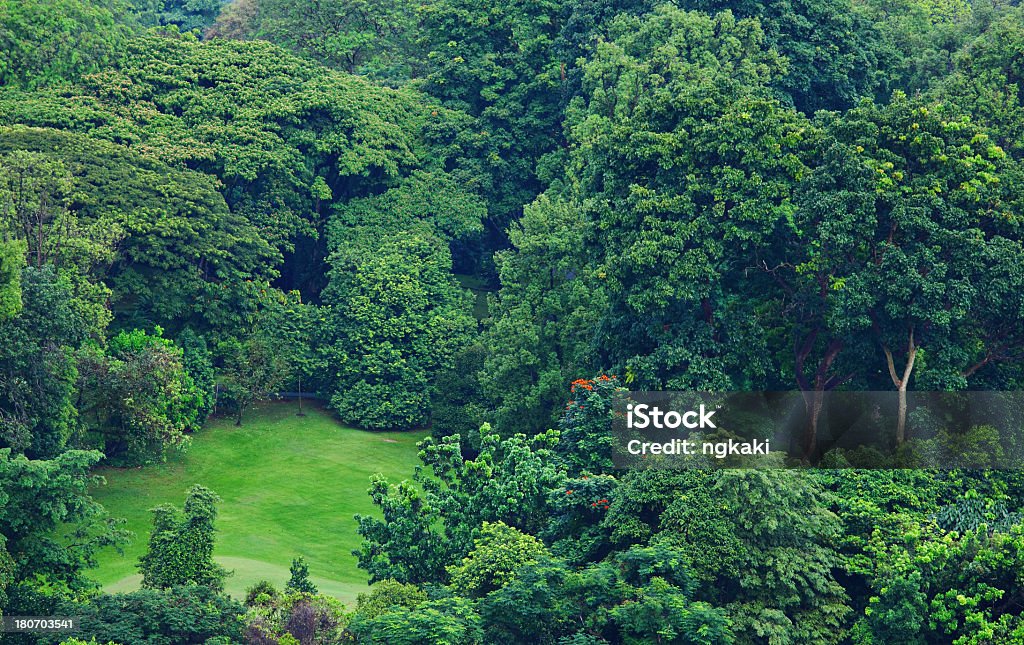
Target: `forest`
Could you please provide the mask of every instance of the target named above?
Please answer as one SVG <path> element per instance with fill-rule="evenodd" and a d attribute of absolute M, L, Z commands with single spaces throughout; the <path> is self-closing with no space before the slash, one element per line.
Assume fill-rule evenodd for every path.
<path fill-rule="evenodd" d="M 1024 410 L 1010 427 L 958 425 L 906 403 L 913 393 L 1015 392 L 1024 389 L 1024 8 L 1015 0 L 0 0 L 0 616 L 0 642 L 34 645 L 635 644 L 1003 645 L 1024 641 Z M 363 500 L 372 513 L 349 513 L 364 590 L 352 601 L 320 590 L 299 542 L 278 550 L 291 563 L 288 580 L 261 580 L 239 595 L 225 586 L 235 572 L 217 560 L 228 493 L 192 480 L 154 507 L 141 534 L 100 501 L 105 476 L 159 472 L 203 451 L 208 433 L 244 432 L 283 397 L 295 433 L 322 411 L 367 442 L 423 432 L 402 476 L 317 477 L 308 485 Z M 798 392 L 814 420 L 803 438 L 803 461 L 781 456 L 759 467 L 618 468 L 611 458 L 615 398 L 626 391 Z M 885 455 L 835 447 L 816 429 L 817 409 L 831 392 L 891 392 L 901 404 L 884 422 Z M 102 559 L 132 543 L 144 545 L 134 589 L 112 589 L 95 578 Z M 303 468 L 270 452 L 252 460 L 238 477 L 250 480 Z M 72 631 L 14 631 L 9 617 L 75 617 Z M 330 527 L 306 526 L 322 542 L 347 543 Z M 950 456 L 933 468 L 904 467 L 934 453 Z"/>

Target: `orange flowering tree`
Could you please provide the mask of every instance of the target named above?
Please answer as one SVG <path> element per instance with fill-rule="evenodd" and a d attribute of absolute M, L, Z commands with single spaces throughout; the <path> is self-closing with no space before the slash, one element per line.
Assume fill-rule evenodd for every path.
<path fill-rule="evenodd" d="M 613 399 L 616 392 L 624 391 L 617 377 L 603 374 L 593 379 L 577 379 L 570 384 L 570 398 L 559 423 L 561 437 L 558 450 L 573 470 L 578 472 L 603 473 L 612 470 L 612 436 L 611 432 Z"/>

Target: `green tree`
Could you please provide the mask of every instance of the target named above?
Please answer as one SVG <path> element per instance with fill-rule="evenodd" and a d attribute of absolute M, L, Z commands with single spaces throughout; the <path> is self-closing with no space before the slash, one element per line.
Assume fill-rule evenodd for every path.
<path fill-rule="evenodd" d="M 486 642 L 558 642 L 559 637 L 567 637 L 589 618 L 581 598 L 575 595 L 574 581 L 577 577 L 565 563 L 553 557 L 542 555 L 536 559 L 517 566 L 507 580 L 478 601 L 477 606 L 484 624 Z M 594 596 L 603 595 L 607 590 L 603 588 L 593 588 Z"/>
<path fill-rule="evenodd" d="M 280 339 L 274 338 L 258 333 L 254 333 L 241 341 L 234 340 L 222 343 L 218 350 L 225 357 L 223 374 L 220 385 L 224 396 L 233 407 L 237 426 L 241 426 L 245 410 L 256 401 L 267 399 L 275 395 L 286 381 L 289 365 L 287 356 L 281 353 Z"/>
<path fill-rule="evenodd" d="M 450 365 L 454 355 L 467 341 L 474 326 L 469 293 L 459 287 L 450 273 L 450 256 L 444 244 L 434 236 L 413 233 L 383 240 L 374 254 L 367 254 L 362 244 L 340 248 L 331 257 L 330 283 L 324 293 L 327 341 L 324 347 L 323 360 L 333 368 L 331 405 L 345 422 L 373 429 L 410 429 L 427 424 L 434 379 L 441 369 Z"/>
<path fill-rule="evenodd" d="M 195 485 L 187 492 L 184 507 L 180 509 L 172 505 L 162 505 L 153 509 L 154 520 L 147 553 L 140 558 L 139 567 L 143 577 L 142 586 L 149 589 L 168 589 L 182 585 L 197 585 L 207 587 L 216 592 L 222 591 L 225 577 L 230 574 L 213 561 L 215 534 L 214 522 L 217 514 L 216 504 L 221 500 L 215 493 L 199 485 Z"/>
<path fill-rule="evenodd" d="M 1014 283 L 1015 265 L 1022 249 L 1009 209 L 1019 198 L 1011 180 L 1017 172 L 1004 151 L 966 117 L 936 103 L 908 99 L 898 93 L 887 107 L 864 104 L 841 118 L 828 117 L 825 124 L 830 136 L 824 163 L 808 176 L 801 189 L 799 219 L 803 230 L 815 230 L 815 236 L 802 244 L 803 258 L 790 266 L 805 290 L 819 294 L 817 306 L 831 336 L 866 353 L 873 343 L 878 360 L 874 367 L 861 364 L 863 382 L 876 386 L 886 382 L 898 392 L 896 442 L 906 439 L 907 390 L 915 377 L 938 389 L 962 389 L 968 377 L 993 359 L 1010 358 L 1021 339 L 1017 333 L 1003 334 L 1004 327 L 1015 328 L 1020 315 L 1013 312 L 1015 296 L 1004 291 Z M 1010 310 L 993 303 L 991 295 L 1008 294 Z M 995 305 L 998 321 L 983 309 Z"/>
<path fill-rule="evenodd" d="M 580 255 L 584 245 L 584 233 L 578 209 L 566 201 L 556 200 L 545 194 L 524 209 L 524 215 L 507 231 L 513 249 L 494 254 L 502 287 L 489 304 L 492 320 L 485 333 L 485 343 L 490 349 L 477 379 L 493 410 L 496 428 L 529 433 L 541 432 L 555 425 L 565 401 L 565 390 L 570 380 L 595 369 L 591 344 L 579 341 L 593 335 L 606 305 L 603 286 L 588 280 L 588 262 Z"/>
<path fill-rule="evenodd" d="M 103 642 L 129 643 L 143 645 L 176 645 L 187 643 L 241 642 L 245 609 L 240 603 L 204 585 L 184 585 L 163 589 L 145 589 L 123 594 L 100 594 L 86 603 L 80 603 L 72 607 L 80 618 L 81 629 L 80 636 Z"/>
<path fill-rule="evenodd" d="M 0 561 L 0 586 L 6 587 L 7 598 L 3 612 L 12 615 L 61 615 L 57 604 L 77 597 L 94 586 L 86 577 L 86 569 L 95 566 L 97 553 L 104 547 L 124 546 L 129 535 L 104 510 L 90 495 L 89 487 L 98 483 L 91 470 L 102 457 L 101 452 L 68 450 L 48 460 L 29 459 L 23 455 L 14 456 L 8 448 L 0 452 Z"/>
<path fill-rule="evenodd" d="M 103 0 L 5 0 L 0 6 L 0 84 L 35 87 L 95 72 L 115 62 L 123 52 L 129 29 L 115 18 L 116 3 Z"/>
<path fill-rule="evenodd" d="M 183 31 L 201 30 L 211 25 L 218 16 L 228 0 L 129 0 L 135 11 L 137 20 L 146 27 L 172 25 Z"/>
<path fill-rule="evenodd" d="M 133 226 L 114 269 L 115 306 L 130 326 L 148 327 L 161 322 L 173 333 L 186 324 L 204 332 L 212 326 L 211 345 L 247 325 L 263 289 L 275 278 L 286 253 L 289 265 L 279 284 L 284 290 L 301 289 L 307 301 L 323 288 L 326 216 L 333 204 L 386 192 L 414 170 L 441 170 L 458 149 L 448 142 L 455 115 L 414 90 L 390 91 L 344 73 L 327 71 L 266 42 L 204 41 L 168 35 L 133 38 L 125 46 L 125 64 L 85 78 L 72 91 L 4 92 L 0 121 L 75 132 L 29 131 L 12 139 L 20 146 L 61 157 L 77 169 L 90 188 L 79 193 L 91 215 L 114 212 L 114 219 Z M 175 70 L 171 75 L 153 72 L 159 67 Z"/>
<path fill-rule="evenodd" d="M 614 438 L 612 433 L 613 409 L 616 395 L 624 392 L 617 379 L 603 374 L 593 379 L 577 379 L 570 384 L 570 398 L 560 421 L 560 441 L 557 450 L 569 461 L 571 471 L 596 474 L 609 472 L 613 469 L 612 456 Z"/>
<path fill-rule="evenodd" d="M 423 493 L 413 482 L 407 481 L 391 484 L 383 476 L 374 475 L 368 493 L 373 503 L 380 510 L 381 518 L 357 515 L 358 531 L 363 540 L 358 551 L 352 551 L 359 560 L 359 566 L 367 572 L 371 582 L 392 580 L 400 584 L 420 584 L 439 580 L 443 577 L 444 568 L 450 561 L 450 545 L 446 543 L 442 534 L 435 526 L 439 519 L 439 513 L 431 498 Z"/>
<path fill-rule="evenodd" d="M 1024 157 L 1024 131 L 1022 127 L 1024 111 L 1024 76 L 1021 72 L 1017 56 L 1024 41 L 1024 30 L 1021 26 L 1024 11 L 1018 6 L 991 5 L 974 6 L 974 29 L 966 33 L 968 40 L 963 46 L 954 50 L 948 65 L 952 73 L 932 85 L 929 95 L 939 101 L 952 104 L 962 113 L 971 115 L 973 123 L 984 125 L 995 143 L 1016 159 Z"/>
<path fill-rule="evenodd" d="M 174 330 L 188 321 L 198 328 L 239 326 L 259 294 L 251 280 L 277 276 L 272 267 L 280 260 L 260 233 L 240 215 L 231 214 L 212 177 L 145 159 L 123 147 L 65 131 L 17 127 L 4 130 L 0 148 L 7 178 L 17 178 L 17 184 L 31 188 L 12 191 L 14 179 L 0 180 L 0 202 L 8 215 L 2 219 L 16 224 L 20 239 L 34 238 L 28 245 L 32 264 L 50 261 L 64 268 L 76 267 L 79 275 L 111 285 L 112 299 L 105 292 L 91 296 L 104 304 L 108 300 L 125 327 L 163 324 Z"/>
<path fill-rule="evenodd" d="M 19 244 L 11 242 L 0 243 L 0 320 L 14 316 L 22 309 L 21 270 L 24 263 L 24 250 Z"/>
<path fill-rule="evenodd" d="M 584 65 L 581 94 L 570 103 L 565 121 L 570 144 L 565 171 L 523 217 L 523 235 L 512 234 L 516 250 L 499 260 L 503 282 L 490 335 L 494 349 L 483 378 L 484 389 L 499 397 L 506 387 L 510 396 L 497 405 L 538 428 L 537 411 L 551 411 L 571 377 L 606 369 L 619 373 L 625 385 L 634 389 L 761 389 L 781 384 L 784 371 L 773 342 L 780 332 L 762 295 L 776 290 L 771 275 L 750 268 L 773 265 L 780 243 L 794 233 L 794 190 L 811 161 L 818 135 L 806 119 L 774 98 L 769 84 L 783 72 L 785 62 L 767 44 L 757 21 L 724 13 L 714 16 L 663 6 L 642 17 L 623 15 L 608 26 L 610 36 Z"/>
<path fill-rule="evenodd" d="M 0 157 L 0 165 L 4 178 L 0 185 L 0 221 L 5 239 L 23 240 L 27 248 L 26 257 L 29 264 L 38 268 L 45 264 L 66 265 L 71 261 L 80 271 L 88 272 L 95 263 L 112 260 L 109 247 L 116 238 L 94 231 L 83 230 L 76 216 L 68 207 L 72 190 L 72 174 L 64 162 L 40 153 L 21 150 L 15 150 Z M 73 262 L 80 259 L 81 264 Z"/>
<path fill-rule="evenodd" d="M 354 622 L 351 628 L 360 642 L 378 642 L 399 645 L 416 645 L 420 643 L 444 643 L 448 645 L 472 645 L 483 641 L 481 621 L 470 600 L 458 597 L 453 597 L 427 601 L 413 609 L 401 606 L 392 607 L 390 611 L 364 621 Z"/>
<path fill-rule="evenodd" d="M 615 642 L 634 643 L 735 643 L 728 613 L 705 602 L 692 601 L 693 589 L 684 557 L 679 551 L 663 546 L 635 547 L 617 554 L 600 563 L 574 571 L 558 560 L 544 557 L 520 567 L 513 578 L 477 602 L 489 641 L 589 643 Z"/>
<path fill-rule="evenodd" d="M 204 33 L 204 38 L 223 38 L 241 40 L 251 37 L 256 31 L 259 9 L 258 0 L 233 0 L 223 5 L 215 20 Z"/>
<path fill-rule="evenodd" d="M 351 641 L 351 634 L 348 629 L 350 615 L 345 605 L 337 599 L 323 595 L 312 595 L 308 593 L 291 592 L 286 594 L 259 594 L 255 603 L 249 603 L 250 609 L 245 618 L 245 642 L 290 644 L 305 643 L 342 643 Z"/>
<path fill-rule="evenodd" d="M 415 6 L 408 2 L 382 2 L 378 0 L 326 0 L 306 7 L 282 0 L 259 0 L 254 32 L 250 36 L 267 39 L 333 68 L 356 74 L 363 74 L 396 84 L 418 75 L 421 57 L 415 50 Z"/>
<path fill-rule="evenodd" d="M 724 608 L 732 620 L 738 642 L 757 642 L 761 639 L 785 643 L 842 643 L 849 609 L 847 594 L 834 575 L 843 562 L 837 549 L 841 526 L 838 517 L 825 507 L 825 496 L 819 486 L 799 472 L 767 471 L 720 471 L 705 479 L 707 498 L 714 504 L 698 506 L 699 497 L 680 502 L 685 513 L 667 513 L 661 536 L 675 545 L 693 566 L 696 578 L 709 580 L 694 597 Z M 716 528 L 715 535 L 701 534 L 702 523 Z M 696 533 L 709 541 L 687 539 Z"/>
<path fill-rule="evenodd" d="M 879 66 L 891 62 L 884 59 L 891 55 L 880 40 L 877 28 L 866 16 L 861 4 L 842 0 L 774 0 L 755 2 L 736 2 L 732 0 L 696 0 L 679 6 L 712 14 L 729 10 L 739 18 L 756 18 L 764 32 L 767 44 L 786 58 L 785 72 L 774 79 L 772 84 L 788 96 L 796 108 L 810 115 L 821 109 L 837 110 L 849 107 L 863 96 L 873 97 L 878 90 L 887 93 L 892 90 L 879 86 L 883 79 Z"/>
<path fill-rule="evenodd" d="M 945 533 L 933 523 L 920 524 L 904 516 L 902 534 L 887 541 L 876 537 L 867 550 L 874 565 L 868 606 L 852 632 L 855 643 L 904 642 L 912 645 L 937 642 L 1012 642 L 1024 634 L 1024 628 L 1018 612 L 1010 611 L 1006 600 L 1019 594 L 1019 577 L 1015 573 L 1024 554 L 1024 542 L 1019 524 L 1006 531 L 993 531 L 986 525 L 959 533 Z"/>
<path fill-rule="evenodd" d="M 555 149 L 561 141 L 562 64 L 556 57 L 555 48 L 562 5 L 551 0 L 536 2 L 517 1 L 485 5 L 469 0 L 441 0 L 425 4 L 420 11 L 420 37 L 427 54 L 421 88 L 447 107 L 467 113 L 471 118 L 456 138 L 465 155 L 459 170 L 462 179 L 487 198 L 490 222 L 497 231 L 503 230 L 521 213 L 522 205 L 530 202 L 542 190 L 535 167 L 542 155 Z"/>
<path fill-rule="evenodd" d="M 215 403 L 216 393 L 215 375 L 211 355 L 205 338 L 187 327 L 176 339 L 176 344 L 181 348 L 183 368 L 194 385 L 194 394 L 196 401 L 196 419 L 193 425 L 196 429 L 203 423 L 212 411 Z"/>
<path fill-rule="evenodd" d="M 79 306 L 71 280 L 51 266 L 40 268 L 26 267 L 21 271 L 20 289 L 24 306 L 18 315 L 0 321 L 0 445 L 14 449 L 15 453 L 26 452 L 32 457 L 51 458 L 61 453 L 78 428 L 76 404 L 76 382 L 79 376 L 74 355 L 92 331 Z"/>
<path fill-rule="evenodd" d="M 157 328 L 153 334 L 138 330 L 120 333 L 111 339 L 105 351 L 95 346 L 83 350 L 78 357 L 79 383 L 79 413 L 89 435 L 111 460 L 135 463 L 164 459 L 170 449 L 182 450 L 190 443 L 186 432 L 197 429 L 205 420 L 202 410 L 204 393 L 199 390 L 184 365 L 183 352 L 168 339 L 163 338 L 161 329 Z"/>
<path fill-rule="evenodd" d="M 661 578 L 655 578 L 638 590 L 635 597 L 612 608 L 610 614 L 618 625 L 624 643 L 637 645 L 654 641 L 682 645 L 720 643 L 734 643 L 729 621 L 721 610 L 713 608 L 705 603 L 688 603 L 686 594 Z"/>
<path fill-rule="evenodd" d="M 388 611 L 393 607 L 404 607 L 412 609 L 428 600 L 427 594 L 415 585 L 399 583 L 393 580 L 383 580 L 374 585 L 372 591 L 367 594 L 359 594 L 357 601 L 357 617 L 361 619 L 374 618 Z"/>
<path fill-rule="evenodd" d="M 638 629 L 654 620 L 666 620 L 666 628 L 685 635 L 669 607 L 696 603 L 694 618 L 710 621 L 735 636 L 736 642 L 842 643 L 851 611 L 846 593 L 835 576 L 846 562 L 841 551 L 841 522 L 826 506 L 830 498 L 817 482 L 803 473 L 776 470 L 726 471 L 642 469 L 626 473 L 617 486 L 596 489 L 609 491 L 592 510 L 606 529 L 605 540 L 615 548 L 602 551 L 583 540 L 557 536 L 556 549 L 579 559 L 578 551 L 566 547 L 586 547 L 604 561 L 592 566 L 592 578 L 612 559 L 621 562 L 640 599 L 646 598 L 643 588 L 659 577 L 675 589 L 651 587 L 650 607 L 623 607 L 622 621 Z M 604 477 L 574 482 L 572 498 L 579 493 L 589 498 Z M 577 530 L 578 523 L 563 523 L 561 534 Z M 621 602 L 613 596 L 603 602 L 615 605 Z"/>
<path fill-rule="evenodd" d="M 322 374 L 326 367 L 321 355 L 317 350 L 317 331 L 321 328 L 320 311 L 316 305 L 303 303 L 300 292 L 294 291 L 286 294 L 273 289 L 262 301 L 260 311 L 257 315 L 255 335 L 265 336 L 280 351 L 281 367 L 285 370 L 280 385 L 297 387 L 298 416 L 303 416 L 303 384 Z"/>
<path fill-rule="evenodd" d="M 458 351 L 452 359 L 452 367 L 442 370 L 437 376 L 435 390 L 431 400 L 432 417 L 431 430 L 434 437 L 439 439 L 444 436 L 455 434 L 468 439 L 487 419 L 488 411 L 486 398 L 482 393 L 478 374 L 483 368 L 487 350 L 481 343 L 474 343 Z"/>
<path fill-rule="evenodd" d="M 547 554 L 544 546 L 537 538 L 523 533 L 499 521 L 494 523 L 484 522 L 481 526 L 478 537 L 474 541 L 474 547 L 458 565 L 452 565 L 447 568 L 451 587 L 460 595 L 468 597 L 480 597 L 507 584 L 515 575 L 519 568 L 537 560 Z"/>
<path fill-rule="evenodd" d="M 303 557 L 299 556 L 292 561 L 290 568 L 290 577 L 286 585 L 286 590 L 296 591 L 302 593 L 317 594 L 318 592 L 316 587 L 309 578 L 308 566 Z"/>
<path fill-rule="evenodd" d="M 373 503 L 382 509 L 383 518 L 356 516 L 363 542 L 358 552 L 359 566 L 369 573 L 372 581 L 391 579 L 404 583 L 444 582 L 446 565 L 453 565 L 469 553 L 483 522 L 500 522 L 525 533 L 535 536 L 546 523 L 549 513 L 548 492 L 564 481 L 564 475 L 552 458 L 552 450 L 558 435 L 553 431 L 531 438 L 519 434 L 503 439 L 485 423 L 469 443 L 480 447 L 471 458 L 462 454 L 460 436 L 447 436 L 440 440 L 427 439 L 421 445 L 420 459 L 432 470 L 432 477 L 418 470 L 413 479 L 421 490 L 407 480 L 392 486 L 382 477 L 373 478 L 370 493 Z"/>

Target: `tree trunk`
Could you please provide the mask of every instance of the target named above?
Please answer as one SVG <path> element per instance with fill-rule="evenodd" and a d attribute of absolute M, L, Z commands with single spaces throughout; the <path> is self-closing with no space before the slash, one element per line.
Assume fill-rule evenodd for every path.
<path fill-rule="evenodd" d="M 302 391 L 302 379 L 301 374 L 298 377 L 298 409 L 297 416 L 301 417 L 305 416 L 302 407 L 303 396 Z"/>
<path fill-rule="evenodd" d="M 804 342 L 795 349 L 795 376 L 803 397 L 808 421 L 803 440 L 804 461 L 811 462 L 816 455 L 818 429 L 824 402 L 824 393 L 848 379 L 829 375 L 832 365 L 843 347 L 842 341 L 835 339 L 829 341 L 811 381 L 805 373 L 805 364 L 815 345 L 820 329 L 815 329 L 805 337 Z"/>
<path fill-rule="evenodd" d="M 898 410 L 897 433 L 897 443 L 900 444 L 904 443 L 906 436 L 907 395 L 907 390 L 906 383 L 902 383 L 898 390 Z"/>
<path fill-rule="evenodd" d="M 817 432 L 819 425 L 820 417 L 824 402 L 824 390 L 816 388 L 813 392 L 804 392 L 805 407 L 808 417 L 808 426 L 804 441 L 804 451 L 805 459 L 810 460 L 814 455 L 817 449 Z"/>
<path fill-rule="evenodd" d="M 907 388 L 912 372 L 918 348 L 915 343 L 913 326 L 909 332 L 907 360 L 901 377 L 897 374 L 892 351 L 883 342 L 882 347 L 885 354 L 889 373 L 898 393 L 898 413 L 896 439 L 898 445 L 902 445 L 906 439 L 907 395 Z"/>

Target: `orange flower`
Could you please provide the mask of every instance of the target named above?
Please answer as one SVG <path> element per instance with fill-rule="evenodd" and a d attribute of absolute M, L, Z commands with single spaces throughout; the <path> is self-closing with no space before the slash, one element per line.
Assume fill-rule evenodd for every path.
<path fill-rule="evenodd" d="M 588 390 L 593 390 L 592 382 L 586 379 L 577 379 L 571 383 L 570 391 L 575 392 L 577 387 L 579 387 Z"/>

